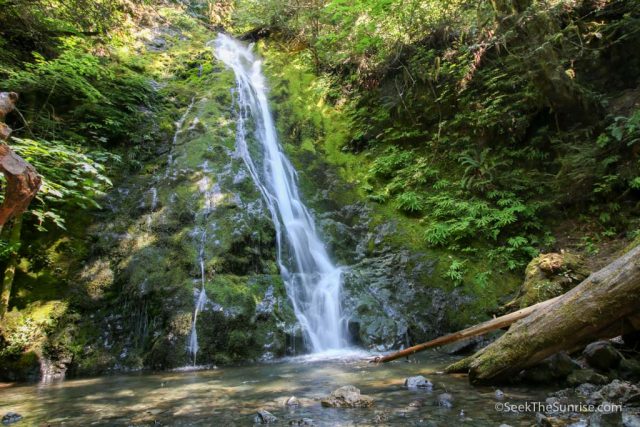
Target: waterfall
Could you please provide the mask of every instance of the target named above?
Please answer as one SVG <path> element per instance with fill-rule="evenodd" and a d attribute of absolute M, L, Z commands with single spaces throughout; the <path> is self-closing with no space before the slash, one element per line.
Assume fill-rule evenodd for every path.
<path fill-rule="evenodd" d="M 305 339 L 315 353 L 347 347 L 346 322 L 341 311 L 341 269 L 333 264 L 323 243 L 316 232 L 314 221 L 300 197 L 294 168 L 284 154 L 278 140 L 272 116 L 268 106 L 267 91 L 261 68 L 261 61 L 255 57 L 251 46 L 247 47 L 238 41 L 221 33 L 214 42 L 215 56 L 234 71 L 236 79 L 237 126 L 236 145 L 237 154 L 242 158 L 269 209 L 276 231 L 278 265 L 296 316 L 304 331 Z M 254 137 L 258 147 L 251 145 Z"/>
<path fill-rule="evenodd" d="M 195 367 L 199 347 L 197 331 L 197 324 L 198 314 L 204 309 L 207 302 L 208 301 L 205 289 L 206 278 L 205 267 L 205 244 L 207 237 L 206 228 L 200 231 L 196 231 L 200 238 L 200 245 L 198 253 L 198 259 L 200 270 L 200 285 L 201 285 L 196 302 L 192 319 L 191 328 L 187 349 L 193 357 L 193 364 Z"/>

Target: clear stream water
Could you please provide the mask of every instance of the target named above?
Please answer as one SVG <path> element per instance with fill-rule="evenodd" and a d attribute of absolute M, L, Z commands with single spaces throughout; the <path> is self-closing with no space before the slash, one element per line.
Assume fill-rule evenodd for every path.
<path fill-rule="evenodd" d="M 317 234 L 313 219 L 301 198 L 297 187 L 296 172 L 283 152 L 279 142 L 272 115 L 269 109 L 265 79 L 261 69 L 261 62 L 252 51 L 252 47 L 221 33 L 213 43 L 215 56 L 234 71 L 236 78 L 237 128 L 236 147 L 237 153 L 244 161 L 269 210 L 276 229 L 278 264 L 296 316 L 304 331 L 305 339 L 311 350 L 318 352 L 347 347 L 346 320 L 341 310 L 341 269 L 333 264 L 322 241 Z"/>
<path fill-rule="evenodd" d="M 380 425 L 403 426 L 498 426 L 503 423 L 516 427 L 535 424 L 534 414 L 519 414 L 501 413 L 495 410 L 496 402 L 544 401 L 545 389 L 503 388 L 504 400 L 497 400 L 493 387 L 471 387 L 466 377 L 437 374 L 453 357 L 427 351 L 412 363 L 400 360 L 379 367 L 360 359 L 353 360 L 338 354 L 341 358 L 323 359 L 326 355 L 284 359 L 272 363 L 196 371 L 179 371 L 155 373 L 141 373 L 72 380 L 51 384 L 0 384 L 0 416 L 12 410 L 25 416 L 16 426 L 133 426 L 152 425 L 185 426 L 251 426 L 257 410 L 263 408 L 278 416 L 278 425 L 287 426 L 291 422 L 310 417 L 317 426 L 359 426 Z M 375 407 L 366 409 L 322 408 L 319 399 L 339 387 L 351 384 L 375 399 Z M 429 378 L 434 385 L 433 391 L 405 389 L 404 378 L 419 374 Z M 434 402 L 438 394 L 446 392 L 453 394 L 454 402 L 452 409 L 439 408 Z M 284 403 L 293 395 L 299 400 L 301 406 L 288 408 Z"/>

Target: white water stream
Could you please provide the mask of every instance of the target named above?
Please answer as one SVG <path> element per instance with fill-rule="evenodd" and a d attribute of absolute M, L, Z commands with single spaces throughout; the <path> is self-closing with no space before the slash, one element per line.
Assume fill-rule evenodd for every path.
<path fill-rule="evenodd" d="M 214 43 L 216 57 L 234 71 L 237 85 L 235 92 L 238 111 L 236 144 L 237 154 L 242 157 L 253 179 L 269 209 L 276 230 L 278 263 L 290 299 L 298 320 L 303 328 L 306 341 L 314 352 L 342 349 L 347 346 L 346 322 L 341 309 L 341 269 L 333 264 L 325 247 L 316 231 L 314 222 L 299 194 L 296 181 L 296 172 L 282 151 L 268 104 L 265 80 L 261 70 L 261 61 L 252 53 L 252 48 L 224 34 L 220 34 Z"/>

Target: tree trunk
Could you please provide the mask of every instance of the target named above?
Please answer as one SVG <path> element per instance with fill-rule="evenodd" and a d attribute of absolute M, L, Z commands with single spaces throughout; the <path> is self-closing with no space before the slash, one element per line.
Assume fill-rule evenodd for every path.
<path fill-rule="evenodd" d="M 1 233 L 6 223 L 13 219 L 13 225 L 9 238 L 9 246 L 12 250 L 8 263 L 5 269 L 0 296 L 0 318 L 1 320 L 8 309 L 15 271 L 19 259 L 18 248 L 20 241 L 22 215 L 41 186 L 41 178 L 37 173 L 34 167 L 20 157 L 5 143 L 11 135 L 11 128 L 4 123 L 5 116 L 13 111 L 18 98 L 16 93 L 0 92 L 0 170 L 4 175 L 6 183 L 4 199 L 0 207 L 0 231 Z"/>
<path fill-rule="evenodd" d="M 19 248 L 21 231 L 22 215 L 20 214 L 14 218 L 9 239 L 9 246 L 12 250 L 4 274 L 2 282 L 2 291 L 0 295 L 0 319 L 2 319 L 8 310 L 16 267 L 17 267 L 19 259 Z"/>
<path fill-rule="evenodd" d="M 0 95 L 0 170 L 4 175 L 6 183 L 4 199 L 0 207 L 0 231 L 9 220 L 22 214 L 27 208 L 39 189 L 41 184 L 41 179 L 34 167 L 25 161 L 12 150 L 5 142 L 9 137 L 11 133 L 11 129 L 3 122 L 6 115 L 13 111 L 18 95 L 14 93 L 1 92 Z"/>
<path fill-rule="evenodd" d="M 514 324 L 505 335 L 471 357 L 448 367 L 447 372 L 457 372 L 468 369 L 470 381 L 474 383 L 484 383 L 500 381 L 519 373 L 524 368 L 529 367 L 558 352 L 576 350 L 598 338 L 610 338 L 639 329 L 638 314 L 640 307 L 640 244 L 612 263 L 587 278 L 579 285 L 556 300 L 551 304 Z"/>

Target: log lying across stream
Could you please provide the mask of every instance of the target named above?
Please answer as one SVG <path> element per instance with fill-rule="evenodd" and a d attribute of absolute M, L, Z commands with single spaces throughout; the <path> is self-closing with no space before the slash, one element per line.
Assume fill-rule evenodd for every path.
<path fill-rule="evenodd" d="M 640 329 L 640 244 L 597 272 L 591 275 L 572 290 L 558 297 L 481 324 L 393 354 L 376 358 L 373 362 L 386 362 L 415 353 L 422 350 L 457 341 L 512 324 L 511 328 L 499 339 L 470 357 L 448 367 L 447 372 L 468 372 L 471 383 L 483 383 L 499 381 L 519 372 L 524 368 L 531 366 L 560 351 L 573 351 L 599 338 L 609 338 Z"/>
<path fill-rule="evenodd" d="M 416 353 L 427 349 L 441 346 L 484 334 L 488 332 L 506 327 L 527 316 L 533 312 L 549 305 L 560 297 L 557 297 L 519 310 L 497 318 L 492 319 L 482 323 L 454 333 L 440 337 L 422 344 L 410 347 L 388 355 L 375 357 L 372 361 L 374 363 L 386 363 L 400 358 L 407 357 Z"/>

